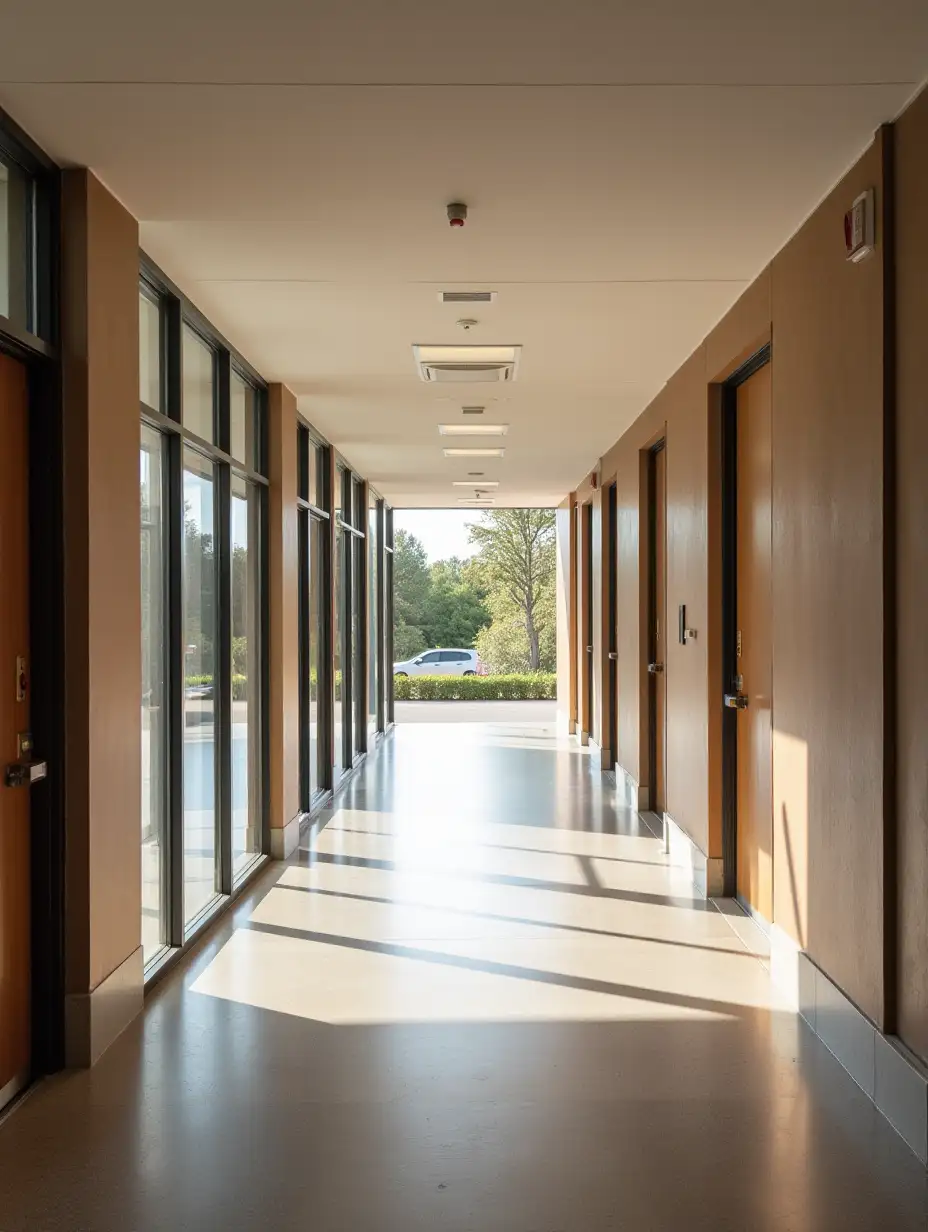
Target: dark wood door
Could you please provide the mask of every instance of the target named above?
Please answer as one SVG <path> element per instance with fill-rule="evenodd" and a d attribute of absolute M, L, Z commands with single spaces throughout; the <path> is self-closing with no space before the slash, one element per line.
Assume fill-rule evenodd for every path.
<path fill-rule="evenodd" d="M 607 493 L 608 531 L 605 548 L 608 554 L 608 687 L 608 745 L 610 756 L 610 765 L 603 768 L 611 768 L 617 763 L 618 693 L 618 667 L 617 592 L 617 556 L 618 552 L 617 509 L 617 496 L 616 485 L 612 483 Z"/>
<path fill-rule="evenodd" d="M 651 721 L 652 789 L 650 805 L 652 810 L 660 814 L 666 807 L 666 521 L 666 448 L 660 447 L 652 454 L 651 511 L 651 530 L 650 543 L 651 553 L 650 654 L 649 671 L 651 695 Z"/>
<path fill-rule="evenodd" d="M 737 714 L 737 895 L 769 922 L 772 918 L 773 901 L 772 816 L 772 742 L 771 519 L 771 369 L 768 363 L 737 388 L 736 569 L 736 679 L 733 685 L 746 704 Z"/>
<path fill-rule="evenodd" d="M 30 978 L 30 786 L 6 786 L 5 767 L 25 760 L 18 745 L 19 734 L 30 732 L 29 662 L 27 387 L 26 372 L 20 364 L 0 354 L 0 430 L 4 444 L 0 452 L 0 699 L 0 1107 L 14 1096 L 28 1079 L 30 1064 Z"/>
<path fill-rule="evenodd" d="M 592 732 L 593 699 L 593 560 L 593 508 L 591 503 L 582 506 L 581 535 L 582 543 L 581 628 L 582 693 L 581 698 L 581 732 L 589 736 Z"/>

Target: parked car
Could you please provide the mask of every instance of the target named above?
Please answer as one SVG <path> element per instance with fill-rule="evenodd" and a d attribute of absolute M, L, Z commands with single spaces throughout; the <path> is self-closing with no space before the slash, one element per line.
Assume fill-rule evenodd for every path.
<path fill-rule="evenodd" d="M 487 675 L 487 669 L 474 649 L 452 648 L 427 651 L 408 661 L 394 664 L 394 674 L 398 676 L 464 676 Z"/>

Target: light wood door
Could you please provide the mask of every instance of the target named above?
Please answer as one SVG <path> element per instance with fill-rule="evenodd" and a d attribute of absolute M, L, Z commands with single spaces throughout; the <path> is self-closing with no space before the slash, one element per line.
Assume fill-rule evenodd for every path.
<path fill-rule="evenodd" d="M 737 715 L 737 894 L 766 920 L 772 921 L 773 900 L 772 819 L 772 696 L 771 571 L 772 567 L 771 370 L 768 363 L 737 389 L 736 618 L 736 687 L 748 703 Z"/>
<path fill-rule="evenodd" d="M 651 606 L 651 657 L 649 672 L 652 683 L 652 725 L 651 742 L 653 761 L 652 776 L 653 790 L 651 802 L 651 809 L 659 814 L 666 808 L 666 459 L 666 448 L 660 448 L 653 455 L 651 492 L 653 504 L 651 522 L 652 531 L 651 540 L 652 561 L 651 578 L 652 601 Z"/>
<path fill-rule="evenodd" d="M 28 1077 L 30 1062 L 30 786 L 6 786 L 4 770 L 8 764 L 20 762 L 18 735 L 30 730 L 29 676 L 27 384 L 25 370 L 16 362 L 0 354 L 0 431 L 4 443 L 0 451 L 0 690 L 0 950 L 0 1106 L 14 1096 Z"/>

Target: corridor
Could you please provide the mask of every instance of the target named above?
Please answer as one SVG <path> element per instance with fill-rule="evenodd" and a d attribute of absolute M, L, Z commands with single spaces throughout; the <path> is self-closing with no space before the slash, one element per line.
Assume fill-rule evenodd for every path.
<path fill-rule="evenodd" d="M 760 934 L 738 913 L 698 900 L 641 818 L 618 807 L 587 751 L 543 722 L 417 725 L 396 728 L 289 863 L 272 865 L 199 950 L 150 994 L 146 1007 L 95 1068 L 49 1077 L 0 1128 L 0 1229 L 4 1232 L 152 1232 L 163 1229 L 309 1229 L 324 1232 L 574 1232 L 729 1229 L 733 1232 L 866 1232 L 925 1228 L 928 1178 L 918 1161 L 812 1033 L 772 998 Z"/>

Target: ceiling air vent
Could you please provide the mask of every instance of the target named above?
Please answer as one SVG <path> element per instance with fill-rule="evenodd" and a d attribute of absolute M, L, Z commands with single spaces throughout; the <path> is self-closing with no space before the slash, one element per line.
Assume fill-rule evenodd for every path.
<path fill-rule="evenodd" d="M 454 304 L 464 304 L 493 303 L 496 297 L 496 292 L 490 291 L 440 291 L 439 296 L 441 303 Z"/>
<path fill-rule="evenodd" d="M 464 406 L 460 409 L 464 415 L 476 416 L 484 414 L 485 410 L 485 406 Z"/>
<path fill-rule="evenodd" d="M 498 383 L 512 381 L 516 378 L 520 346 L 459 346 L 414 345 L 414 352 L 420 379 L 428 383 Z"/>

